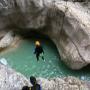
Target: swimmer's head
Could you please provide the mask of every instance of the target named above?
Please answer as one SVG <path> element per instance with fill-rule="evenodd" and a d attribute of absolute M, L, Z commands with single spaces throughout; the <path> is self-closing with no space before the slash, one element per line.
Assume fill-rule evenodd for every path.
<path fill-rule="evenodd" d="M 40 46 L 40 42 L 39 41 L 35 41 L 35 44 L 36 46 Z"/>

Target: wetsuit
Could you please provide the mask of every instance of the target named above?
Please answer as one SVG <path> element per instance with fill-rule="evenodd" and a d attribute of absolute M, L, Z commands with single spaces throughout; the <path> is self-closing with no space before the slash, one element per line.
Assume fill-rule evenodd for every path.
<path fill-rule="evenodd" d="M 40 85 L 38 84 L 36 84 L 31 87 L 25 86 L 21 89 L 24 90 L 42 90 Z"/>
<path fill-rule="evenodd" d="M 40 54 L 45 54 L 44 53 L 42 46 L 36 46 L 34 54 L 35 52 L 37 60 L 38 62 Z M 44 60 L 44 56 L 42 55 L 42 59 Z"/>
<path fill-rule="evenodd" d="M 35 85 L 31 87 L 30 86 L 30 90 L 41 90 L 41 86 L 38 84 Z"/>
<path fill-rule="evenodd" d="M 30 90 L 28 86 L 25 86 L 21 89 L 24 90 Z"/>

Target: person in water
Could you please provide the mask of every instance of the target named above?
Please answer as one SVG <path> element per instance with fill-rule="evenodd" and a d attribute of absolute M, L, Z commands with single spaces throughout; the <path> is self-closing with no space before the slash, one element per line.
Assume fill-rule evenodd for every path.
<path fill-rule="evenodd" d="M 34 54 L 36 54 L 37 61 L 38 61 L 40 56 L 41 56 L 43 60 L 45 60 L 44 57 L 44 51 L 39 41 L 36 41 L 35 44 L 36 47 L 35 48 Z"/>
<path fill-rule="evenodd" d="M 37 82 L 35 77 L 31 76 L 30 79 L 30 81 L 33 86 L 28 89 L 30 90 L 42 90 L 41 87 Z"/>
<path fill-rule="evenodd" d="M 32 87 L 26 86 L 23 87 L 22 90 L 42 90 L 41 87 L 37 82 L 35 77 L 31 76 L 30 79 L 30 81 L 32 85 Z"/>

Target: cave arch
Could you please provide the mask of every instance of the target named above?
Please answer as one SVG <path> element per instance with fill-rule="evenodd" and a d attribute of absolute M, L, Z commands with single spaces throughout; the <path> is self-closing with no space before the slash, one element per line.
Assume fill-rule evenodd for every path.
<path fill-rule="evenodd" d="M 87 23 L 89 23 L 88 16 L 89 15 L 87 15 L 83 17 L 87 19 L 87 22 L 83 21 L 81 16 L 83 14 L 84 15 L 84 12 L 81 12 L 82 14 L 81 15 L 77 13 L 78 12 L 80 12 L 80 11 L 79 8 L 77 8 L 73 2 L 59 1 L 61 2 L 56 1 L 52 1 L 48 2 L 48 0 L 44 1 L 42 0 L 36 1 L 38 0 L 21 0 L 17 1 L 17 0 L 12 1 L 8 0 L 7 3 L 7 8 L 1 9 L 0 10 L 1 14 L 0 15 L 0 21 L 1 27 L 0 25 L 0 30 L 3 29 L 12 28 L 13 30 L 14 26 L 16 29 L 21 28 L 27 32 L 28 31 L 24 29 L 26 29 L 30 30 L 31 28 L 36 30 L 37 31 L 42 33 L 43 34 L 47 35 L 55 44 L 63 61 L 71 68 L 74 69 L 80 69 L 88 64 L 88 61 L 90 61 L 90 56 L 88 52 L 85 48 L 86 48 L 90 49 L 88 41 L 89 43 L 90 41 L 89 36 L 87 33 L 88 30 L 89 32 L 89 28 L 85 28 L 89 26 L 89 24 L 87 26 Z M 48 29 L 42 30 L 38 30 L 36 29 L 42 28 L 45 26 Z M 81 3 L 80 6 L 82 7 Z M 83 47 L 82 45 L 83 42 Z M 63 29 L 62 27 L 63 25 Z M 82 47 L 82 51 L 81 49 Z M 75 52 L 72 52 L 73 51 Z"/>

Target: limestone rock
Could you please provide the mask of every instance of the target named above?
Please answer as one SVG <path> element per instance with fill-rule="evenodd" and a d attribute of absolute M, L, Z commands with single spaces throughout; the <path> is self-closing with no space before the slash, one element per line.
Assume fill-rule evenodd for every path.
<path fill-rule="evenodd" d="M 14 39 L 13 34 L 12 32 L 9 32 L 4 36 L 3 37 L 0 41 L 0 48 L 5 48 L 9 46 L 10 46 Z"/>
<path fill-rule="evenodd" d="M 43 90 L 88 90 L 88 88 L 86 84 L 82 81 L 81 81 L 78 79 L 74 77 L 68 76 L 70 77 L 66 77 L 62 79 L 60 78 L 56 78 L 48 80 L 46 79 L 40 78 L 38 79 L 40 79 L 39 82 L 40 83 L 41 83 Z M 45 87 L 46 86 L 48 87 Z"/>
<path fill-rule="evenodd" d="M 85 66 L 89 64 L 90 64 L 90 4 L 87 0 L 87 2 L 76 2 L 59 0 L 2 0 L 3 2 L 0 1 L 0 7 L 1 5 L 0 12 L 1 12 L 0 17 L 0 29 L 10 28 L 10 25 L 13 29 L 17 29 L 22 31 L 23 29 L 26 33 L 26 30 L 35 30 L 42 33 L 42 34 L 46 34 L 56 45 L 60 55 L 62 59 L 68 66 L 69 67 L 73 69 L 80 69 Z M 45 29 L 40 29 L 43 28 Z M 84 4 L 86 3 L 86 5 Z M 88 5 L 87 3 L 88 2 Z"/>
<path fill-rule="evenodd" d="M 28 80 L 22 75 L 18 73 L 17 73 L 13 70 L 6 66 L 0 64 L 0 90 L 19 90 L 23 87 L 22 86 L 26 84 L 29 85 L 28 82 Z"/>
<path fill-rule="evenodd" d="M 40 78 L 42 77 L 37 78 L 38 83 L 42 86 L 42 90 L 89 90 L 89 89 L 85 82 L 83 81 L 81 81 L 77 78 L 73 77 L 69 76 L 71 77 L 66 77 L 62 79 L 60 78 L 54 78 L 50 79 Z M 31 86 L 31 83 L 30 85 L 29 80 L 19 73 L 18 73 L 9 67 L 5 66 L 1 64 L 0 65 L 0 90 L 21 90 L 22 87 L 26 85 Z"/>

